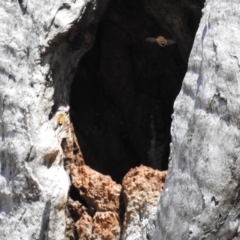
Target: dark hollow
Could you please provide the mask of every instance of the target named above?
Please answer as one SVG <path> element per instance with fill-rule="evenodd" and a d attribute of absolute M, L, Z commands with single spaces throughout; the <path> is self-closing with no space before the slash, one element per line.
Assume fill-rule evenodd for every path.
<path fill-rule="evenodd" d="M 71 88 L 71 117 L 86 164 L 100 172 L 111 176 L 115 181 L 120 182 L 129 169 L 143 164 L 161 170 L 167 169 L 169 153 L 171 116 L 173 112 L 173 103 L 180 90 L 183 78 L 186 72 L 187 67 L 178 44 L 167 46 L 163 48 L 153 43 L 146 42 L 145 38 L 163 36 L 167 38 L 174 39 L 156 20 L 145 11 L 142 3 L 135 4 L 129 0 L 118 0 L 113 2 L 104 16 L 98 28 L 94 46 L 81 60 Z M 186 18 L 186 25 L 191 30 L 190 34 L 194 35 L 197 28 L 189 17 L 194 18 L 194 13 L 188 8 L 189 14 Z"/>

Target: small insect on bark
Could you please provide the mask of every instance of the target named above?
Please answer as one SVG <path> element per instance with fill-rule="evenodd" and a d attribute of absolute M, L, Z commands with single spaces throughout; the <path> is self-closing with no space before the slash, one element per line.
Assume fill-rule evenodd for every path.
<path fill-rule="evenodd" d="M 164 47 L 175 44 L 176 43 L 175 41 L 171 39 L 167 39 L 162 36 L 160 36 L 156 38 L 150 37 L 145 39 L 145 41 L 152 43 L 157 43 L 159 46 Z"/>

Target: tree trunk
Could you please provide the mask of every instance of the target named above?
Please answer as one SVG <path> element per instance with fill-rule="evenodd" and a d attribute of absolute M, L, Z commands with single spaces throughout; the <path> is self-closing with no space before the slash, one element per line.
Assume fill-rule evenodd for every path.
<path fill-rule="evenodd" d="M 239 239 L 239 186 L 239 160 L 239 126 L 240 121 L 239 112 L 239 98 L 240 94 L 239 81 L 239 60 L 240 56 L 239 41 L 239 18 L 240 10 L 238 1 L 206 1 L 201 21 L 189 60 L 188 70 L 183 82 L 182 89 L 175 102 L 172 129 L 172 155 L 165 187 L 159 203 L 158 218 L 159 227 L 154 239 L 168 240 L 173 239 L 217 239 L 221 240 L 232 239 Z"/>
<path fill-rule="evenodd" d="M 240 124 L 238 101 L 240 90 L 238 82 L 239 74 L 239 33 L 238 28 L 239 4 L 237 0 L 228 1 L 206 0 L 199 29 L 203 0 L 140 1 L 82 0 L 65 1 L 5 0 L 0 3 L 0 172 L 0 239 L 42 239 L 137 239 L 175 239 L 239 239 L 239 172 L 238 141 Z M 157 171 L 169 168 L 165 185 L 157 210 L 156 203 L 163 185 L 166 173 Z M 102 219 L 113 219 L 108 230 Z M 169 145 L 172 140 L 171 161 L 168 167 Z M 105 192 L 107 196 L 99 197 L 100 191 Z M 171 118 L 173 112 L 173 123 L 170 136 Z M 131 169 L 142 164 L 149 166 Z M 92 188 L 87 189 L 89 181 Z"/>

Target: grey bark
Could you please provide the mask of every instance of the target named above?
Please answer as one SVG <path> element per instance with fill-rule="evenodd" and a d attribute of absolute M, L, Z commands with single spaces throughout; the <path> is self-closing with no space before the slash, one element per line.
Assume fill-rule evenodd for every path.
<path fill-rule="evenodd" d="M 99 18 L 106 6 L 107 0 L 98 5 L 95 1 L 36 1 L 21 0 L 17 1 L 6 0 L 0 2 L 0 49 L 1 53 L 0 66 L 0 174 L 0 239 L 26 240 L 41 239 L 64 239 L 66 230 L 65 207 L 70 183 L 69 178 L 63 167 L 61 142 L 67 133 L 63 129 L 58 127 L 55 116 L 61 112 L 68 119 L 69 85 L 80 58 L 90 47 L 93 42 Z M 81 29 L 81 35 L 77 35 L 75 29 L 76 27 Z M 91 25 L 91 30 L 86 29 L 87 25 Z"/>
<path fill-rule="evenodd" d="M 169 240 L 174 239 L 217 239 L 221 240 L 232 239 L 240 239 L 239 215 L 240 201 L 239 189 L 240 163 L 239 153 L 240 149 L 239 142 L 240 131 L 239 98 L 240 94 L 239 81 L 240 38 L 239 29 L 239 20 L 240 8 L 239 1 L 206 1 L 202 19 L 195 40 L 189 61 L 188 71 L 183 82 L 182 89 L 175 102 L 172 127 L 172 158 L 164 191 L 160 200 L 158 214 L 158 222 L 159 226 L 154 239 Z"/>
<path fill-rule="evenodd" d="M 69 179 L 63 167 L 61 142 L 65 135 L 64 129 L 58 127 L 55 118 L 60 112 L 69 118 L 69 97 L 70 85 L 80 59 L 92 46 L 99 21 L 109 1 L 65 1 L 59 0 L 53 1 L 7 0 L 0 2 L 0 49 L 1 53 L 0 66 L 0 227 L 1 239 L 66 239 L 65 207 L 69 188 Z M 172 128 L 172 158 L 165 189 L 159 203 L 158 229 L 155 234 L 155 239 L 239 239 L 239 165 L 239 98 L 240 94 L 239 81 L 240 36 L 238 19 L 240 8 L 237 0 L 227 1 L 207 0 L 204 13 L 189 61 L 189 67 L 180 93 L 175 103 Z M 153 6 L 148 9 L 158 22 L 163 22 L 170 34 L 178 33 L 174 40 L 182 44 L 180 49 L 184 58 L 187 58 L 191 39 L 185 29 L 181 37 L 179 28 L 169 26 L 175 22 L 183 24 L 182 20 L 169 18 L 164 20 L 156 14 Z"/>

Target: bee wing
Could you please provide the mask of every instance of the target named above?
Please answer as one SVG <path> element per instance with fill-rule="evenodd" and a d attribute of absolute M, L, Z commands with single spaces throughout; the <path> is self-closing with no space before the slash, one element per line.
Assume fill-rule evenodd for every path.
<path fill-rule="evenodd" d="M 156 43 L 157 41 L 157 39 L 156 38 L 148 37 L 150 38 L 146 38 L 145 41 L 152 43 Z"/>
<path fill-rule="evenodd" d="M 172 45 L 176 43 L 177 42 L 171 39 L 166 39 L 167 41 L 167 45 Z"/>

